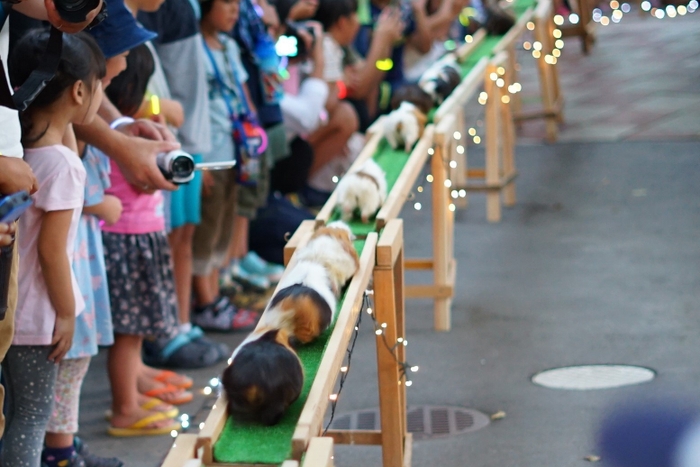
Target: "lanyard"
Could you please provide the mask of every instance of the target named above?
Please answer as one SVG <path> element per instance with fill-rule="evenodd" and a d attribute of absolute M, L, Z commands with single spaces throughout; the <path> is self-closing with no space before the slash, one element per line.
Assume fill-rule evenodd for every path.
<path fill-rule="evenodd" d="M 223 78 L 212 52 L 206 43 L 205 39 L 202 38 L 204 47 L 213 69 L 216 80 L 221 90 L 221 94 L 224 99 L 231 119 L 235 122 L 237 115 L 232 105 L 231 97 L 225 90 L 229 91 L 237 97 L 243 109 L 244 115 L 250 115 L 250 110 L 245 95 L 234 71 L 232 65 L 229 61 L 226 47 L 224 43 L 222 49 L 227 75 L 234 84 L 237 89 L 233 89 L 224 82 Z"/>

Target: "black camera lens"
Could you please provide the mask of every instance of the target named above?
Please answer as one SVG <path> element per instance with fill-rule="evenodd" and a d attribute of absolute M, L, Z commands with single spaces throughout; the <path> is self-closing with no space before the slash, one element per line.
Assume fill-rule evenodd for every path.
<path fill-rule="evenodd" d="M 173 178 L 186 178 L 191 175 L 195 168 L 194 162 L 191 158 L 187 157 L 176 157 L 172 163 L 172 170 Z"/>

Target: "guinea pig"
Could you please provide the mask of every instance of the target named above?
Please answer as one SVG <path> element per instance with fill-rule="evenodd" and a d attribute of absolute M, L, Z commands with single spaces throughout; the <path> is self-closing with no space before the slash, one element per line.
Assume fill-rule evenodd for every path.
<path fill-rule="evenodd" d="M 449 54 L 444 57 L 433 64 L 429 69 L 424 72 L 419 81 L 418 86 L 432 98 L 434 105 L 440 105 L 453 91 L 461 82 L 460 71 L 456 62 L 456 58 L 453 54 Z"/>
<path fill-rule="evenodd" d="M 262 329 L 252 333 L 237 347 L 232 356 L 231 362 L 223 372 L 221 382 L 228 401 L 227 408 L 229 415 L 237 416 L 244 420 L 261 423 L 268 426 L 277 424 L 293 402 L 297 400 L 303 388 L 304 378 L 303 368 L 298 356 L 289 343 L 289 337 L 286 331 L 277 329 Z"/>
<path fill-rule="evenodd" d="M 384 133 L 388 143 L 395 149 L 402 145 L 405 152 L 409 152 L 417 140 L 421 137 L 427 121 L 426 115 L 417 108 L 414 104 L 407 102 L 402 102 L 397 109 L 388 114 L 385 118 L 384 129 Z"/>
<path fill-rule="evenodd" d="M 416 84 L 407 84 L 397 88 L 392 94 L 391 105 L 391 109 L 397 109 L 402 102 L 409 102 L 415 105 L 422 113 L 427 114 L 434 106 L 433 100 L 429 94 L 424 91 L 421 87 Z"/>
<path fill-rule="evenodd" d="M 341 216 L 344 221 L 349 221 L 352 217 L 355 210 L 359 209 L 362 222 L 367 224 L 370 216 L 377 212 L 387 199 L 387 186 L 386 175 L 380 166 L 373 159 L 368 159 L 357 171 L 346 174 L 340 181 L 336 189 L 337 199 L 337 204 L 341 209 Z"/>
<path fill-rule="evenodd" d="M 342 289 L 357 271 L 359 267 L 359 257 L 352 243 L 353 237 L 349 228 L 343 221 L 336 221 L 316 230 L 307 244 L 294 253 L 298 261 L 309 261 L 319 264 L 325 268 L 329 275 L 332 290 L 337 299 Z"/>
<path fill-rule="evenodd" d="M 292 340 L 305 344 L 315 340 L 331 323 L 334 317 L 337 306 L 337 301 L 332 288 L 332 282 L 328 271 L 320 264 L 308 261 L 298 261 L 284 277 L 278 287 L 278 291 L 274 294 L 260 320 L 259 326 L 286 330 L 290 336 Z"/>

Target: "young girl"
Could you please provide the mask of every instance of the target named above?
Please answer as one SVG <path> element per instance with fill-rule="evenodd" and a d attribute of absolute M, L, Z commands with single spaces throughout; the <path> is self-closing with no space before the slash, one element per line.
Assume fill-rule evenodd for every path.
<path fill-rule="evenodd" d="M 151 407 L 145 408 L 139 398 L 138 378 L 142 371 L 141 351 L 144 337 L 153 338 L 171 337 L 177 328 L 177 305 L 173 279 L 171 256 L 166 236 L 162 194 L 158 192 L 151 194 L 141 192 L 127 182 L 116 164 L 111 163 L 110 186 L 106 193 L 119 197 L 123 206 L 122 216 L 114 225 L 103 225 L 103 239 L 114 334 L 114 344 L 109 350 L 108 367 L 113 398 L 111 424 L 107 432 L 114 436 L 133 436 L 167 434 L 181 426 L 169 414 Z M 123 115 L 134 115 L 142 103 L 149 78 L 153 72 L 154 64 L 148 49 L 141 46 L 131 51 L 128 57 L 126 70 L 115 79 L 107 89 L 107 95 Z M 174 395 L 176 399 L 167 399 L 172 403 L 185 403 L 193 399 L 191 394 L 166 384 L 161 391 L 146 391 L 148 396 L 158 396 L 157 392 Z"/>
<path fill-rule="evenodd" d="M 16 311 L 16 329 L 13 343 L 3 364 L 3 373 L 7 380 L 9 406 L 8 421 L 2 458 L 2 465 L 35 467 L 40 464 L 45 431 L 52 410 L 57 372 L 66 364 L 64 358 L 72 344 L 76 317 L 86 307 L 71 268 L 75 238 L 83 203 L 86 174 L 78 155 L 62 143 L 72 132 L 71 124 L 89 124 L 94 118 L 102 98 L 102 85 L 100 81 L 105 72 L 104 58 L 94 41 L 84 34 L 64 35 L 61 58 L 56 74 L 22 115 L 25 160 L 32 168 L 39 183 L 39 189 L 33 196 L 34 203 L 21 218 L 19 294 L 22 299 Z M 32 30 L 15 46 L 9 65 L 13 87 L 23 83 L 39 64 L 49 38 L 48 31 Z M 65 397 L 73 398 L 78 393 L 82 378 L 76 378 L 63 389 Z M 84 374 L 89 359 L 72 362 L 71 372 Z M 77 461 L 74 453 L 65 465 L 74 465 Z"/>

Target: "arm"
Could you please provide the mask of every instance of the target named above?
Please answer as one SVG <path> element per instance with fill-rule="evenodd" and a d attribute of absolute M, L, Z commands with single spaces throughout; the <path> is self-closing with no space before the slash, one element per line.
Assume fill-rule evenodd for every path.
<path fill-rule="evenodd" d="M 38 241 L 38 256 L 47 290 L 51 303 L 56 313 L 56 322 L 51 345 L 55 346 L 49 357 L 51 361 L 58 363 L 65 355 L 71 347 L 75 324 L 75 301 L 74 297 L 70 262 L 66 252 L 66 248 L 73 210 L 47 211 L 42 220 Z"/>
<path fill-rule="evenodd" d="M 24 190 L 33 193 L 38 189 L 38 183 L 30 166 L 20 158 L 0 156 L 0 195 L 9 195 Z"/>
<path fill-rule="evenodd" d="M 377 62 L 385 59 L 391 56 L 394 44 L 400 39 L 404 26 L 399 13 L 395 8 L 387 8 L 382 13 L 379 18 L 370 47 L 364 65 L 358 72 L 357 81 L 357 85 L 349 90 L 350 97 L 363 99 L 367 97 L 371 92 L 377 88 L 386 73 L 380 70 L 376 67 Z"/>
<path fill-rule="evenodd" d="M 0 247 L 10 246 L 14 240 L 14 235 L 16 227 L 15 228 L 16 224 L 14 222 L 9 224 L 5 223 L 0 223 Z"/>
<path fill-rule="evenodd" d="M 102 2 L 93 10 L 88 13 L 85 21 L 78 23 L 72 23 L 61 18 L 55 6 L 54 0 L 24 0 L 17 4 L 12 6 L 14 10 L 32 18 L 44 21 L 48 21 L 54 26 L 63 32 L 73 34 L 81 31 L 90 24 L 99 12 L 102 5 Z"/>
<path fill-rule="evenodd" d="M 108 225 L 114 225 L 119 219 L 123 209 L 120 199 L 113 195 L 105 194 L 102 202 L 89 206 L 83 206 L 83 213 L 93 215 L 102 220 Z"/>
<path fill-rule="evenodd" d="M 426 10 L 426 0 L 413 0 L 412 5 L 415 23 L 415 30 L 407 39 L 407 43 L 423 54 L 428 53 L 432 45 L 434 30 L 430 29 L 433 25 L 427 15 Z M 443 6 L 448 2 L 443 2 Z"/>
<path fill-rule="evenodd" d="M 173 140 L 157 141 L 151 141 L 137 136 L 143 136 L 155 139 L 159 136 L 157 130 L 161 129 L 154 123 L 140 120 L 129 126 L 125 125 L 119 128 L 131 132 L 132 136 L 110 129 L 108 124 L 102 118 L 95 118 L 91 124 L 75 126 L 75 131 L 78 138 L 96 147 L 106 154 L 116 162 L 129 182 L 135 186 L 148 191 L 158 189 L 175 190 L 177 186 L 165 180 L 157 166 L 156 159 L 157 154 L 179 148 L 179 144 Z"/>

